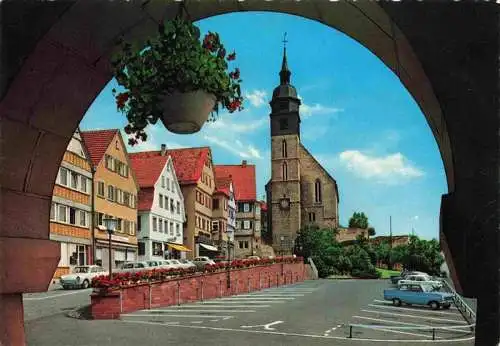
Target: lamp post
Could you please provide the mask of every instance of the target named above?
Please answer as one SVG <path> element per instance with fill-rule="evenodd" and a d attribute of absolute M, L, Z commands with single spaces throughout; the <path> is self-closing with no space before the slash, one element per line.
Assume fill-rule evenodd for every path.
<path fill-rule="evenodd" d="M 109 255 L 109 280 L 113 279 L 112 278 L 112 234 L 113 234 L 117 224 L 117 219 L 110 218 L 109 218 L 102 219 L 109 236 L 109 251 L 108 249 Z"/>

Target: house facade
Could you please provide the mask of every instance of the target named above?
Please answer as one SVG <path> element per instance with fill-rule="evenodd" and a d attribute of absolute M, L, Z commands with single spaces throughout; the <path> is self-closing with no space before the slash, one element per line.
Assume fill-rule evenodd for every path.
<path fill-rule="evenodd" d="M 173 258 L 185 258 L 189 249 L 183 246 L 183 225 L 185 221 L 184 198 L 179 185 L 171 157 L 166 154 L 166 147 L 163 146 L 159 156 L 148 156 L 144 157 L 139 153 L 130 153 L 129 156 L 132 168 L 136 176 L 140 189 L 138 196 L 138 217 L 137 221 L 138 255 L 138 260 L 159 260 Z"/>
<path fill-rule="evenodd" d="M 216 190 L 214 195 L 213 212 L 213 219 L 212 223 L 213 231 L 212 235 L 218 243 L 220 255 L 225 258 L 234 258 L 234 234 L 236 223 L 236 204 L 233 185 L 231 177 L 216 177 Z"/>
<path fill-rule="evenodd" d="M 231 260 L 235 257 L 235 240 L 236 218 L 237 208 L 235 196 L 234 187 L 231 178 L 229 186 L 228 214 L 227 231 L 229 247 L 229 253 L 228 255 Z"/>
<path fill-rule="evenodd" d="M 137 220 L 137 196 L 139 188 L 134 173 L 131 169 L 127 151 L 120 132 L 117 128 L 112 130 L 86 131 L 82 132 L 82 137 L 89 153 L 94 171 L 94 241 L 95 263 L 106 268 L 109 266 L 109 236 L 102 219 L 109 218 L 117 219 L 117 227 L 112 236 L 111 255 L 112 267 L 116 267 L 125 262 L 137 260 L 137 238 L 136 234 Z"/>
<path fill-rule="evenodd" d="M 77 129 L 72 137 L 64 154 L 54 186 L 50 215 L 50 239 L 60 243 L 61 253 L 60 261 L 53 277 L 58 278 L 62 275 L 68 274 L 74 266 L 90 264 L 92 260 L 91 210 L 92 202 L 92 171 L 87 151 L 82 141 L 79 129 Z"/>
<path fill-rule="evenodd" d="M 241 165 L 215 165 L 215 172 L 216 176 L 222 178 L 231 178 L 235 190 L 236 212 L 236 217 L 234 241 L 235 257 L 242 258 L 256 254 L 261 242 L 261 228 L 260 205 L 256 198 L 256 182 L 255 165 L 249 165 L 246 160 L 243 160 Z"/>
<path fill-rule="evenodd" d="M 211 152 L 209 147 L 186 148 L 180 149 L 167 149 L 166 146 L 162 145 L 166 155 L 171 157 L 177 178 L 184 200 L 184 206 L 186 218 L 184 223 L 183 234 L 183 246 L 192 251 L 186 252 L 186 257 L 189 259 L 199 256 L 204 256 L 215 257 L 218 252 L 218 248 L 212 238 L 212 212 L 213 196 L 215 189 L 215 183 Z M 163 150 L 142 152 L 141 156 L 161 156 Z"/>

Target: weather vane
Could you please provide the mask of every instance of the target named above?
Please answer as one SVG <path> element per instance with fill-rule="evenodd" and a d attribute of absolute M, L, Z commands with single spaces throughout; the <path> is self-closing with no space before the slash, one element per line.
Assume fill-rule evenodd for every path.
<path fill-rule="evenodd" d="M 285 31 L 284 36 L 284 38 L 282 42 L 284 43 L 284 48 L 286 48 L 286 44 L 288 41 L 286 39 L 287 34 Z"/>

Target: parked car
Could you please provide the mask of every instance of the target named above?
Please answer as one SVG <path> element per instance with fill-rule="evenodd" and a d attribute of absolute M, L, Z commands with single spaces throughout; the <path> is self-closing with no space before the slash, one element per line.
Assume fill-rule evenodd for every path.
<path fill-rule="evenodd" d="M 71 274 L 63 275 L 60 278 L 60 283 L 63 289 L 76 288 L 88 288 L 93 278 L 102 275 L 108 275 L 109 273 L 103 268 L 99 266 L 95 265 L 87 265 L 85 266 L 78 266 L 74 267 Z"/>
<path fill-rule="evenodd" d="M 198 270 L 203 270 L 207 264 L 215 264 L 216 262 L 208 257 L 206 256 L 199 256 L 201 257 L 196 257 L 193 261 L 193 262 L 196 266 Z"/>
<path fill-rule="evenodd" d="M 408 275 L 403 279 L 398 281 L 398 285 L 405 284 L 409 284 L 421 282 L 424 282 L 437 288 L 441 288 L 443 287 L 443 283 L 442 281 L 433 279 L 432 277 L 426 274 L 411 274 L 413 275 Z"/>
<path fill-rule="evenodd" d="M 409 284 L 403 284 L 395 289 L 384 289 L 384 300 L 391 300 L 395 306 L 400 306 L 404 303 L 409 305 L 413 304 L 418 305 L 426 305 L 436 310 L 443 306 L 443 309 L 448 309 L 453 302 L 453 294 L 451 293 L 439 292 L 433 291 L 431 286 L 419 283 L 413 283 Z"/>
<path fill-rule="evenodd" d="M 157 260 L 156 261 L 150 260 L 152 261 L 146 261 L 150 267 L 157 267 L 161 265 L 160 263 L 162 262 Z"/>
<path fill-rule="evenodd" d="M 140 261 L 138 262 L 130 262 L 122 264 L 120 268 L 115 271 L 118 272 L 133 272 L 131 273 L 137 272 L 143 270 L 152 269 L 151 265 L 149 265 L 149 263 L 145 261 Z"/>
<path fill-rule="evenodd" d="M 249 256 L 245 259 L 251 259 L 260 260 L 260 258 L 261 257 L 257 256 L 251 255 L 253 256 Z"/>
<path fill-rule="evenodd" d="M 182 259 L 178 260 L 183 266 L 185 268 L 196 268 L 196 266 L 192 261 L 185 259 Z"/>
<path fill-rule="evenodd" d="M 392 284 L 397 284 L 400 280 L 405 279 L 406 279 L 406 276 L 410 275 L 427 274 L 425 273 L 416 271 L 412 271 L 404 270 L 398 275 L 391 275 L 390 278 Z"/>
<path fill-rule="evenodd" d="M 178 268 L 186 269 L 189 268 L 196 267 L 196 265 L 186 260 L 188 262 L 186 263 L 181 262 L 181 260 L 173 259 L 169 259 L 170 263 Z"/>

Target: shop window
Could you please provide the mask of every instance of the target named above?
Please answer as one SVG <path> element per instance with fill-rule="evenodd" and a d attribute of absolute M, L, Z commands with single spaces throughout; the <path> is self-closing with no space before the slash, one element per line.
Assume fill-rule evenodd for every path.
<path fill-rule="evenodd" d="M 163 244 L 161 243 L 154 242 L 152 243 L 153 249 L 153 256 L 162 256 L 163 254 Z"/>

